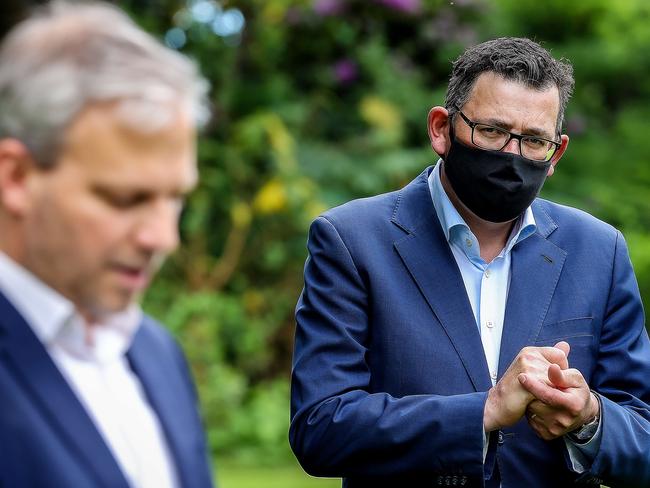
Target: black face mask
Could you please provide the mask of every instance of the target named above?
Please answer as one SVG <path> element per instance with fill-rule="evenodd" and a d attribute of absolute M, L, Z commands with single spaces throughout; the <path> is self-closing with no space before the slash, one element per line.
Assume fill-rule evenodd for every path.
<path fill-rule="evenodd" d="M 483 220 L 498 223 L 511 221 L 521 215 L 537 196 L 543 185 L 551 162 L 533 161 L 524 158 L 517 154 L 499 151 L 485 150 L 465 145 L 457 140 L 451 130 L 452 145 L 444 161 L 445 174 L 457 196 L 466 207 Z"/>

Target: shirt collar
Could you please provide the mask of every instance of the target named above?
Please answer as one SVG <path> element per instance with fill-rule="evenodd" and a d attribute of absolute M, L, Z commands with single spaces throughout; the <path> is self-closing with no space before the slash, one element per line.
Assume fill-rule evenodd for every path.
<path fill-rule="evenodd" d="M 37 337 L 48 349 L 57 346 L 80 359 L 90 361 L 105 362 L 121 356 L 128 350 L 141 321 L 142 313 L 139 306 L 135 304 L 123 311 L 109 315 L 99 323 L 88 325 L 86 321 L 77 311 L 73 303 L 43 282 L 39 278 L 0 251 L 0 290 L 9 300 L 30 326 Z"/>
<path fill-rule="evenodd" d="M 461 249 L 467 249 L 466 246 L 460 245 L 463 238 L 470 239 L 476 242 L 476 246 L 473 246 L 473 253 L 478 253 L 478 241 L 469 228 L 469 227 L 456 209 L 449 198 L 442 185 L 440 177 L 440 171 L 442 160 L 439 160 L 430 175 L 428 180 L 431 194 L 435 210 L 446 238 L 450 244 L 459 244 Z M 508 253 L 515 245 L 531 235 L 535 232 L 537 227 L 531 206 L 529 206 L 521 216 L 516 220 L 503 253 Z"/>

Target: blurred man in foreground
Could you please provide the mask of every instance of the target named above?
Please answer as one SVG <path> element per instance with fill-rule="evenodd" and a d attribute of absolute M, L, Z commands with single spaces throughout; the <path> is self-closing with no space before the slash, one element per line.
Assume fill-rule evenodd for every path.
<path fill-rule="evenodd" d="M 207 85 L 189 60 L 159 44 L 114 7 L 101 4 L 70 4 L 56 2 L 15 27 L 5 38 L 0 55 L 0 486 L 107 487 L 211 487 L 211 473 L 194 387 L 182 353 L 167 332 L 142 313 L 136 302 L 165 257 L 178 243 L 177 224 L 184 197 L 196 184 L 195 125 L 206 118 L 205 98 Z"/>
<path fill-rule="evenodd" d="M 384 486 L 426 486 L 555 487 L 605 483 L 614 486 L 650 486 L 650 349 L 639 292 L 622 235 L 612 227 L 580 211 L 535 198 L 547 176 L 552 175 L 569 142 L 561 132 L 564 110 L 573 88 L 572 68 L 529 39 L 501 38 L 469 48 L 454 64 L 444 107 L 435 107 L 429 112 L 428 129 L 432 147 L 442 159 L 400 191 L 349 203 L 327 212 L 311 225 L 304 290 L 297 307 L 297 327 L 292 389 L 291 444 L 306 471 L 316 475 L 345 477 L 348 488 Z"/>

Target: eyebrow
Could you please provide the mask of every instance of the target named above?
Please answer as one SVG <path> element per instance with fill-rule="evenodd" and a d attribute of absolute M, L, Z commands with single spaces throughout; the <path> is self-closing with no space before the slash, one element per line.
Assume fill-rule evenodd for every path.
<path fill-rule="evenodd" d="M 525 135 L 536 136 L 547 139 L 554 140 L 555 134 L 550 134 L 545 130 L 539 128 L 533 127 L 525 129 L 527 130 L 520 135 Z M 510 131 L 512 130 L 512 125 L 507 123 L 502 120 L 494 118 L 490 118 L 485 120 L 475 121 L 483 124 L 490 125 Z"/>
<path fill-rule="evenodd" d="M 100 183 L 97 183 L 92 186 L 92 191 L 99 195 L 106 197 L 127 195 L 144 199 L 146 199 L 158 193 L 158 191 L 139 186 L 131 186 L 122 184 L 116 185 Z M 171 189 L 166 193 L 174 198 L 186 198 L 194 190 L 195 186 Z"/>

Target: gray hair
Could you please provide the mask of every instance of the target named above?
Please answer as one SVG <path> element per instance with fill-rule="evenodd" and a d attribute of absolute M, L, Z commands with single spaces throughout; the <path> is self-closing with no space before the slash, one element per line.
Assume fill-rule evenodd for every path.
<path fill-rule="evenodd" d="M 556 125 L 557 131 L 561 130 L 565 109 L 574 87 L 573 68 L 566 59 L 555 60 L 548 51 L 532 40 L 525 38 L 513 38 L 505 37 L 488 41 L 469 48 L 453 63 L 453 68 L 446 95 L 445 106 L 450 112 L 462 108 L 469 99 L 477 78 L 484 72 L 493 72 L 508 80 L 516 81 L 536 90 L 545 90 L 555 85 L 559 92 L 559 110 Z"/>
<path fill-rule="evenodd" d="M 209 118 L 207 95 L 209 85 L 200 75 L 195 63 L 184 56 L 167 48 L 137 26 L 118 8 L 105 3 L 72 2 L 56 0 L 13 28 L 7 36 L 0 50 L 0 138 L 16 138 L 27 146 L 37 162 L 42 165 L 54 165 L 67 129 L 84 108 L 94 103 L 115 103 L 120 118 L 132 128 L 145 132 L 154 132 L 171 123 L 180 107 L 200 126 Z"/>

